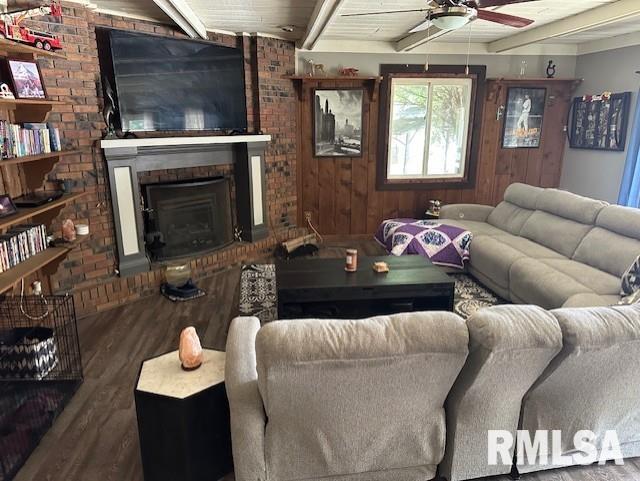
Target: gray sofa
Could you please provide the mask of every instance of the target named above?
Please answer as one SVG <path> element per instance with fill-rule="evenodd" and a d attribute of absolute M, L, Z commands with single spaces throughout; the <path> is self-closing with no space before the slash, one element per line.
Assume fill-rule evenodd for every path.
<path fill-rule="evenodd" d="M 507 300 L 521 304 L 534 304 L 545 308 L 607 306 L 620 302 L 621 277 L 640 254 L 640 210 L 612 205 L 556 189 L 546 189 L 515 183 L 506 190 L 503 202 L 496 207 L 470 204 L 458 204 L 443 206 L 440 217 L 444 222 L 466 228 L 474 234 L 470 250 L 469 272 L 488 287 Z"/>
<path fill-rule="evenodd" d="M 257 318 L 236 318 L 232 323 L 227 342 L 226 387 L 229 400 L 236 481 L 324 480 L 329 481 L 423 481 L 433 478 L 439 464 L 439 474 L 452 481 L 459 481 L 510 472 L 511 462 L 491 467 L 488 462 L 487 430 L 530 430 L 563 430 L 563 454 L 570 454 L 575 430 L 591 430 L 601 439 L 605 430 L 617 430 L 624 457 L 640 456 L 640 306 L 559 309 L 549 312 L 537 306 L 504 305 L 481 310 L 465 322 L 453 313 L 436 312 L 403 314 L 360 320 L 300 320 L 273 322 L 261 328 Z M 559 467 L 535 463 L 518 467 L 523 472 Z"/>
<path fill-rule="evenodd" d="M 261 328 L 257 318 L 235 318 L 228 334 L 225 382 L 230 408 L 232 441 L 236 481 L 282 481 L 287 480 L 360 481 L 422 481 L 433 478 L 444 453 L 446 432 L 444 402 L 468 354 L 468 332 L 464 321 L 453 313 L 433 312 L 404 314 L 355 321 L 345 320 L 301 320 L 272 322 Z"/>

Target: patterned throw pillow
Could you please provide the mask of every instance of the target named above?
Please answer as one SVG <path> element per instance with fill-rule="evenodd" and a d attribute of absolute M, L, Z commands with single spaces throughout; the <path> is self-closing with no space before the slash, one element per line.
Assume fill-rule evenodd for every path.
<path fill-rule="evenodd" d="M 634 304 L 640 300 L 640 255 L 633 263 L 625 273 L 622 278 L 622 284 L 621 295 L 622 297 L 621 304 Z"/>

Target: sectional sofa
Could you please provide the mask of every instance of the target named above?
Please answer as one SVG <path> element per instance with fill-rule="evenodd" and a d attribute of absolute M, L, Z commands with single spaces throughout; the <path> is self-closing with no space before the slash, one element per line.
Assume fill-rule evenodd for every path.
<path fill-rule="evenodd" d="M 573 454 L 572 439 L 577 430 L 591 430 L 596 434 L 598 447 L 606 430 L 617 430 L 624 457 L 640 456 L 640 305 L 547 311 L 537 306 L 504 305 L 481 310 L 466 321 L 451 312 L 407 313 L 361 320 L 304 320 L 278 321 L 261 326 L 257 318 L 236 318 L 232 322 L 227 341 L 226 388 L 230 406 L 232 440 L 236 481 L 427 481 L 437 474 L 453 481 L 510 473 L 512 448 L 505 463 L 488 464 L 488 430 L 501 430 L 516 435 L 516 430 L 562 430 L 562 455 Z M 557 467 L 537 458 L 516 467 L 523 473 Z"/>
<path fill-rule="evenodd" d="M 440 217 L 444 222 L 466 228 L 475 235 L 471 244 L 469 271 L 477 279 L 502 297 L 515 303 L 538 305 L 545 308 L 602 306 L 613 305 L 620 301 L 621 277 L 640 254 L 640 210 L 613 205 L 555 189 L 547 189 L 516 183 L 507 188 L 503 202 L 496 207 L 470 204 L 458 204 L 443 206 Z"/>

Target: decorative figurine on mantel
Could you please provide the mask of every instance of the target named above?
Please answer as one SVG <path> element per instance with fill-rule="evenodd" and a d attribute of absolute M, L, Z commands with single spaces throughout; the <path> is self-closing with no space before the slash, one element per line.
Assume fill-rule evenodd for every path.
<path fill-rule="evenodd" d="M 197 369 L 202 365 L 203 359 L 203 353 L 200 341 L 194 326 L 191 326 L 186 328 L 181 332 L 179 346 L 179 358 L 183 369 L 188 371 Z"/>
<path fill-rule="evenodd" d="M 357 77 L 359 70 L 358 68 L 350 67 L 342 67 L 340 70 L 340 75 L 346 77 Z"/>
<path fill-rule="evenodd" d="M 546 72 L 547 78 L 551 79 L 555 77 L 556 73 L 556 66 L 553 62 L 553 60 L 549 60 L 548 65 L 546 69 Z"/>

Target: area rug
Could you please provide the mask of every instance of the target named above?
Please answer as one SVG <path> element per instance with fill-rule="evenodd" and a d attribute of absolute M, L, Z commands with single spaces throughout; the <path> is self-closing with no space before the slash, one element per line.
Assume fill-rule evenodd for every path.
<path fill-rule="evenodd" d="M 277 305 L 276 272 L 274 264 L 253 264 L 243 266 L 241 276 L 239 310 L 241 315 L 258 317 L 262 323 L 269 322 L 277 319 Z M 455 280 L 455 289 L 454 312 L 466 319 L 482 308 L 505 303 L 505 301 L 484 287 L 468 274 L 453 274 L 452 276 Z"/>

